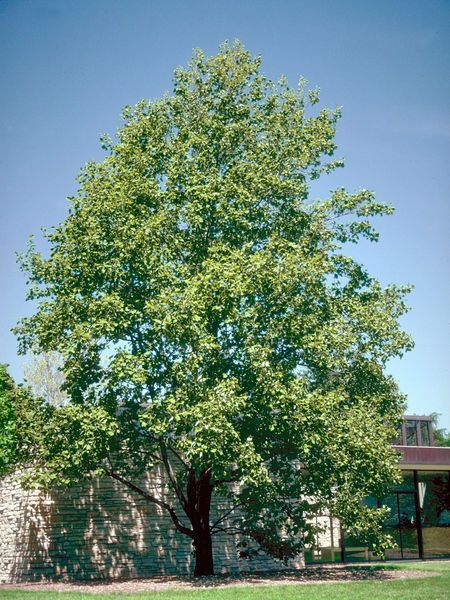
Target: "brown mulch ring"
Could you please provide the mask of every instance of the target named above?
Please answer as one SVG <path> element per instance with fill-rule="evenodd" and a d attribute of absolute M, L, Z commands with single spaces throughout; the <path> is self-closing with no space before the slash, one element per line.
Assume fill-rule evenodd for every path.
<path fill-rule="evenodd" d="M 328 566 L 310 567 L 305 569 L 233 574 L 234 575 L 219 575 L 197 579 L 192 577 L 172 576 L 155 576 L 151 578 L 130 579 L 126 580 L 76 581 L 43 582 L 8 584 L 0 584 L 0 589 L 22 589 L 30 591 L 79 592 L 98 593 L 132 593 L 150 591 L 154 592 L 175 589 L 192 589 L 231 586 L 294 584 L 308 584 L 339 583 L 370 580 L 388 580 L 437 576 L 438 572 L 429 572 L 392 568 L 375 565 L 369 565 L 353 567 L 332 565 Z"/>

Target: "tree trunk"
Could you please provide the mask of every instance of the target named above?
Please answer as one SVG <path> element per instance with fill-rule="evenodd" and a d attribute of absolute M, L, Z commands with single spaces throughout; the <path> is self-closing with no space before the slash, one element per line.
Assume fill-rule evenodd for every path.
<path fill-rule="evenodd" d="M 210 531 L 206 530 L 200 537 L 195 537 L 193 543 L 195 551 L 195 563 L 194 576 L 209 576 L 214 574 L 212 540 Z"/>
<path fill-rule="evenodd" d="M 193 542 L 195 553 L 195 563 L 194 576 L 209 576 L 214 574 L 212 540 L 209 519 L 212 493 L 211 478 L 211 470 L 208 468 L 202 472 L 197 479 L 195 472 L 191 469 L 188 475 L 187 488 L 187 494 L 188 500 L 185 510 L 192 524 Z"/>

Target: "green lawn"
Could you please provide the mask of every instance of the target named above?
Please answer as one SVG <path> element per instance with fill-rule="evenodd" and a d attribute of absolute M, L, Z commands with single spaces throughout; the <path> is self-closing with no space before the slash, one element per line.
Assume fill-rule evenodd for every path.
<path fill-rule="evenodd" d="M 0 598 L 7 600 L 116 600 L 120 597 L 124 597 L 128 600 L 264 600 L 340 600 L 348 599 L 363 600 L 448 600 L 450 596 L 450 561 L 442 562 L 387 564 L 386 567 L 419 570 L 424 571 L 424 578 L 405 580 L 383 581 L 368 581 L 333 584 L 315 584 L 242 587 L 230 587 L 218 589 L 198 589 L 185 591 L 153 592 L 130 594 L 96 594 L 61 592 L 35 592 L 16 590 L 0 590 Z M 427 571 L 439 572 L 438 576 L 426 577 Z"/>

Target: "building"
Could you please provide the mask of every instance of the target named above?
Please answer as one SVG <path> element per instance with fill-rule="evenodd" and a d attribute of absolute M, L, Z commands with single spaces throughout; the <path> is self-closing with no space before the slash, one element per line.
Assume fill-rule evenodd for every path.
<path fill-rule="evenodd" d="M 402 481 L 400 485 L 393 487 L 389 495 L 382 499 L 368 498 L 368 502 L 386 505 L 391 509 L 390 516 L 385 524 L 386 529 L 396 541 L 397 547 L 386 551 L 386 559 L 417 559 L 450 558 L 450 447 L 437 447 L 434 442 L 432 416 L 411 415 L 405 416 L 398 438 L 394 442 L 394 447 L 399 450 L 401 456 L 399 464 L 402 472 Z M 328 515 L 318 515 L 318 520 L 325 532 L 317 538 L 317 548 L 307 550 L 305 554 L 306 562 L 324 562 L 369 560 L 376 559 L 367 548 L 356 539 L 347 536 L 341 529 L 337 520 Z"/>
<path fill-rule="evenodd" d="M 390 552 L 391 558 L 427 558 L 450 557 L 450 447 L 438 447 L 434 445 L 432 422 L 431 416 L 405 416 L 397 447 L 400 451 L 402 456 L 400 464 L 403 475 L 403 483 L 394 490 L 388 499 L 391 509 L 391 518 L 386 525 L 397 541 L 399 548 Z"/>
<path fill-rule="evenodd" d="M 175 530 L 167 514 L 109 479 L 98 479 L 50 494 L 23 490 L 13 477 L 5 477 L 0 483 L 0 582 L 10 582 L 69 577 L 84 580 L 96 578 L 141 577 L 163 574 L 190 574 L 193 560 L 190 540 Z M 450 557 L 450 448 L 434 447 L 431 417 L 407 416 L 395 445 L 401 453 L 402 484 L 394 488 L 386 498 L 367 501 L 390 505 L 391 515 L 385 525 L 399 546 L 386 552 L 386 559 Z M 305 554 L 289 565 L 294 568 L 303 566 L 305 562 L 327 562 L 369 560 L 375 559 L 367 547 L 346 535 L 333 515 L 316 515 L 316 521 L 323 529 L 314 548 L 305 548 Z M 280 569 L 283 565 L 267 556 L 250 561 L 237 558 L 234 540 L 224 534 L 215 538 L 214 552 L 216 572 Z M 148 481 L 149 489 L 161 491 L 168 499 L 171 492 L 162 472 Z M 216 510 L 224 508 L 219 497 L 212 508 L 212 519 Z"/>

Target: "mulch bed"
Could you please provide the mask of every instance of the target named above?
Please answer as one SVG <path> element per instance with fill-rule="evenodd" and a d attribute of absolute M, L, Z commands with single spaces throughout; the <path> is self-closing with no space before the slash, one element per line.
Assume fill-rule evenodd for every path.
<path fill-rule="evenodd" d="M 155 576 L 151 578 L 141 579 L 88 581 L 88 582 L 75 581 L 42 582 L 7 584 L 0 584 L 0 589 L 22 589 L 32 591 L 46 591 L 69 592 L 108 593 L 116 592 L 125 593 L 132 593 L 150 591 L 154 592 L 175 589 L 187 589 L 210 588 L 230 586 L 305 584 L 343 583 L 348 582 L 374 580 L 388 580 L 425 577 L 438 575 L 438 573 L 421 571 L 386 568 L 378 566 L 362 566 L 354 567 L 333 565 L 329 566 L 312 567 L 299 570 L 285 570 L 274 572 L 245 573 L 229 575 L 219 575 L 197 579 L 192 577 L 170 576 Z"/>

